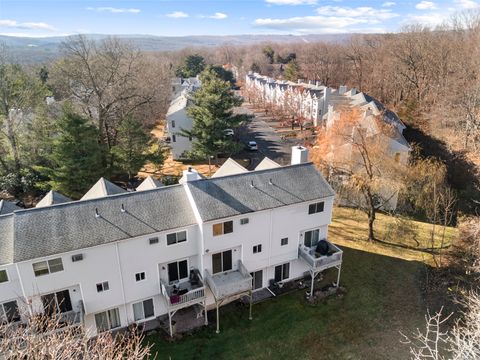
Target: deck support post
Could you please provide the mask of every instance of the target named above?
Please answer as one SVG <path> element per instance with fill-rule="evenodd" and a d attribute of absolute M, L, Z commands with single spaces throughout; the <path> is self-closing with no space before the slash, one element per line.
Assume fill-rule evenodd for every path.
<path fill-rule="evenodd" d="M 172 318 L 171 311 L 168 311 L 169 323 L 169 328 L 170 336 L 173 337 L 173 331 L 172 322 Z"/>
<path fill-rule="evenodd" d="M 216 302 L 216 321 L 217 325 L 216 332 L 217 334 L 220 333 L 219 324 L 219 305 L 217 301 Z"/>
<path fill-rule="evenodd" d="M 253 293 L 251 290 L 249 294 L 250 299 L 249 308 L 249 320 L 252 320 L 252 307 L 253 297 Z"/>
<path fill-rule="evenodd" d="M 311 272 L 311 284 L 310 299 L 313 299 L 314 295 L 314 282 L 316 275 L 314 271 L 312 269 Z"/>
<path fill-rule="evenodd" d="M 339 286 L 340 277 L 341 271 L 341 264 L 337 267 L 338 271 L 336 286 L 338 288 Z"/>
<path fill-rule="evenodd" d="M 207 326 L 208 324 L 207 306 L 206 301 L 204 303 L 204 321 L 205 319 L 204 325 Z"/>

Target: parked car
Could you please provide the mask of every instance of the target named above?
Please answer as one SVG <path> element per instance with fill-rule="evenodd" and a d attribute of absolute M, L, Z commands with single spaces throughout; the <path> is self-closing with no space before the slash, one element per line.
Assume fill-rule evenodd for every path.
<path fill-rule="evenodd" d="M 234 136 L 234 130 L 232 129 L 224 129 L 223 131 L 226 137 L 227 136 Z"/>
<path fill-rule="evenodd" d="M 257 141 L 248 141 L 246 145 L 247 149 L 251 151 L 255 151 L 258 150 L 258 146 L 256 142 Z"/>

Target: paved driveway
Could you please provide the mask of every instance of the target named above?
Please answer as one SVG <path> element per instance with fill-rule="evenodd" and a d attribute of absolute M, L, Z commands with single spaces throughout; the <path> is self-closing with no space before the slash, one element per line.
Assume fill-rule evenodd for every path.
<path fill-rule="evenodd" d="M 261 160 L 266 156 L 282 165 L 286 165 L 290 163 L 290 159 L 291 147 L 297 144 L 298 140 L 294 139 L 282 139 L 280 134 L 276 132 L 274 128 L 264 120 L 261 113 L 257 113 L 252 121 L 246 126 L 239 131 L 239 138 L 244 144 L 250 140 L 256 141 L 258 145 L 258 151 L 251 151 L 245 150 L 239 155 L 251 158 L 250 170 L 256 167 Z M 236 111 L 236 112 L 253 114 L 252 110 L 244 106 Z"/>

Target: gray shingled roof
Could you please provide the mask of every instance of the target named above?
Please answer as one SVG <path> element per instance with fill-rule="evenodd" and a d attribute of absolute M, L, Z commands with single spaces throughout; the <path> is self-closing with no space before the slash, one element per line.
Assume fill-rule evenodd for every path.
<path fill-rule="evenodd" d="M 175 185 L 144 191 L 120 194 L 97 199 L 92 199 L 24 210 L 17 210 L 13 214 L 0 216 L 0 264 L 24 261 L 65 252 L 72 251 L 134 237 L 196 224 L 196 220 L 183 185 Z M 208 221 L 250 212 L 263 210 L 333 196 L 334 192 L 313 164 L 309 163 L 246 173 L 212 179 L 202 179 L 187 183 L 203 220 Z M 96 217 L 96 210 L 100 216 Z"/>
<path fill-rule="evenodd" d="M 302 164 L 235 175 L 189 182 L 188 185 L 203 221 L 209 221 L 255 211 L 259 211 L 316 199 L 333 196 L 334 191 L 312 163 Z M 272 184 L 268 184 L 271 179 Z"/>
<path fill-rule="evenodd" d="M 22 209 L 19 207 L 13 202 L 5 200 L 0 200 L 0 215 L 3 215 L 11 213 L 16 210 Z"/>
<path fill-rule="evenodd" d="M 129 238 L 182 227 L 195 224 L 196 220 L 183 187 L 176 185 L 146 191 L 116 195 L 98 199 L 87 200 L 39 208 L 17 211 L 13 216 L 15 236 L 12 241 L 13 233 L 0 231 L 0 247 L 5 246 L 7 250 L 0 249 L 0 253 L 8 252 L 8 244 L 13 243 L 13 261 L 17 262 L 98 245 Z M 100 217 L 94 216 L 97 209 Z M 122 212 L 122 203 L 126 211 Z"/>
<path fill-rule="evenodd" d="M 13 261 L 13 214 L 9 214 L 11 215 L 6 215 L 0 216 L 0 265 L 14 262 Z"/>
<path fill-rule="evenodd" d="M 37 203 L 36 207 L 40 208 L 41 207 L 49 206 L 63 203 L 70 202 L 73 200 L 55 191 L 51 190 Z"/>

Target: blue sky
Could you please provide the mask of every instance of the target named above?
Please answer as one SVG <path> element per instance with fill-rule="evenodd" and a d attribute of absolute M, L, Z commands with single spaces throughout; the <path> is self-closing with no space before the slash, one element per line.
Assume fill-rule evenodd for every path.
<path fill-rule="evenodd" d="M 144 34 L 173 36 L 196 35 L 265 34 L 345 33 L 350 32 L 388 32 L 397 31 L 401 26 L 409 23 L 420 22 L 431 26 L 439 23 L 456 11 L 467 9 L 480 8 L 480 0 L 434 0 L 398 1 L 295 0 L 136 0 L 0 0 L 0 34 L 22 36 L 52 36 L 82 33 L 121 34 Z"/>

